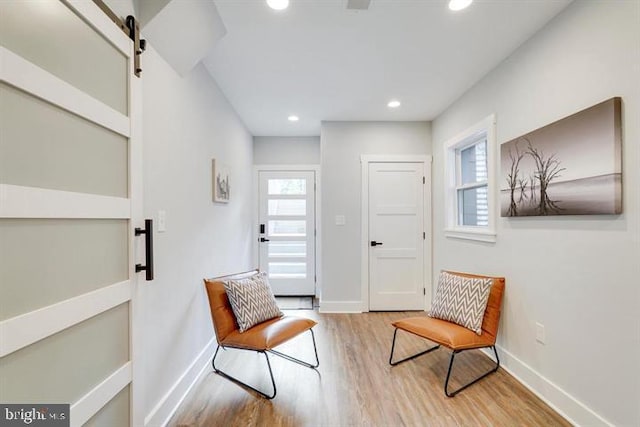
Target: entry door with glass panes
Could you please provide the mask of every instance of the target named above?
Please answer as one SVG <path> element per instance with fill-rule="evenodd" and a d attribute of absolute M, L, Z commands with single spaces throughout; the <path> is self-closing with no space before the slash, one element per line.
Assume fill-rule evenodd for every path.
<path fill-rule="evenodd" d="M 275 295 L 315 295 L 315 171 L 259 171 L 259 260 L 260 270 L 267 273 Z"/>

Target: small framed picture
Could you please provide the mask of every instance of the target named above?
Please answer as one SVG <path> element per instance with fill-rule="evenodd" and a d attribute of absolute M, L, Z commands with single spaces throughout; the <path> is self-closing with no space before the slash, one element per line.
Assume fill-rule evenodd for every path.
<path fill-rule="evenodd" d="M 213 195 L 213 202 L 228 203 L 230 198 L 230 190 L 229 171 L 227 166 L 221 163 L 216 161 L 216 159 L 212 159 L 212 173 Z"/>

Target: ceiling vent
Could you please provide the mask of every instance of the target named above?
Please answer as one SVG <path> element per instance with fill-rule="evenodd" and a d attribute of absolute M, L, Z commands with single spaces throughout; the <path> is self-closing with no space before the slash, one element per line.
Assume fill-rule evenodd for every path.
<path fill-rule="evenodd" d="M 347 0 L 347 9 L 356 10 L 368 10 L 371 0 Z"/>

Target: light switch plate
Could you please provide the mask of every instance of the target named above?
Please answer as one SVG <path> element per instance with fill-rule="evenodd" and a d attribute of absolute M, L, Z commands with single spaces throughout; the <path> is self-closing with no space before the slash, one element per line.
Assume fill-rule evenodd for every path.
<path fill-rule="evenodd" d="M 336 215 L 335 218 L 335 225 L 342 226 L 346 224 L 346 217 L 343 215 Z"/>

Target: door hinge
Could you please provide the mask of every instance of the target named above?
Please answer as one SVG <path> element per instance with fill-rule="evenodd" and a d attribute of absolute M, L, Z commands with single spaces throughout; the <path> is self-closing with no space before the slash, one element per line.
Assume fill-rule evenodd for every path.
<path fill-rule="evenodd" d="M 423 232 L 423 240 L 426 240 L 426 232 Z"/>
<path fill-rule="evenodd" d="M 314 275 L 314 283 L 317 283 L 317 277 L 318 276 Z"/>
<path fill-rule="evenodd" d="M 423 176 L 423 184 L 426 184 L 426 178 L 427 177 Z"/>
<path fill-rule="evenodd" d="M 426 295 L 426 288 L 423 288 L 423 295 L 427 296 Z"/>

